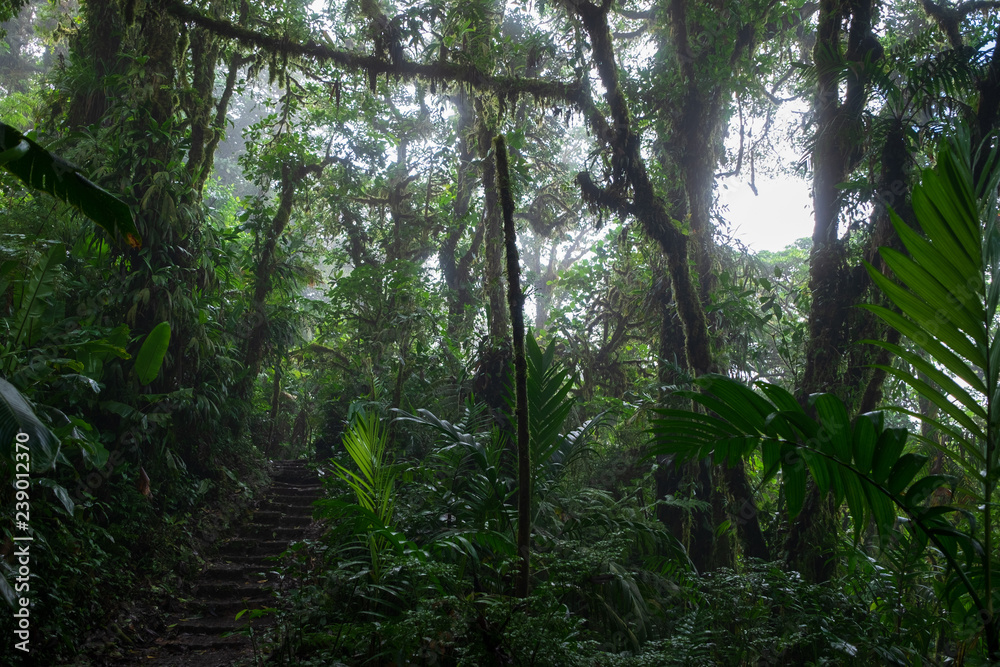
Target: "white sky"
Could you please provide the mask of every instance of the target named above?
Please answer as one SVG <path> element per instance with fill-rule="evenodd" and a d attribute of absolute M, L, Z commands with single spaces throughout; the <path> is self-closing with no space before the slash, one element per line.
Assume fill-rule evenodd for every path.
<path fill-rule="evenodd" d="M 755 196 L 744 178 L 729 178 L 721 180 L 718 185 L 721 202 L 730 209 L 724 216 L 730 223 L 734 234 L 753 250 L 780 251 L 800 238 L 811 236 L 813 227 L 813 214 L 809 183 L 805 180 L 784 176 L 772 179 L 757 178 L 758 196 Z"/>
<path fill-rule="evenodd" d="M 810 111 L 809 101 L 800 98 L 784 102 L 776 110 L 769 132 L 774 139 L 769 142 L 774 154 L 757 155 L 758 162 L 775 162 L 770 170 L 759 169 L 755 181 L 758 193 L 756 197 L 748 184 L 750 171 L 744 161 L 742 173 L 734 177 L 720 179 L 716 182 L 721 203 L 729 208 L 722 216 L 729 222 L 732 233 L 754 251 L 779 251 L 801 238 L 811 237 L 813 229 L 813 211 L 811 195 L 811 179 L 793 176 L 791 167 L 802 161 L 804 147 L 790 145 L 780 138 L 801 130 L 803 115 Z M 766 119 L 748 116 L 745 120 L 747 146 L 750 151 L 765 131 Z M 729 129 L 726 143 L 729 155 L 736 155 L 740 145 L 740 122 L 734 118 L 734 123 Z"/>

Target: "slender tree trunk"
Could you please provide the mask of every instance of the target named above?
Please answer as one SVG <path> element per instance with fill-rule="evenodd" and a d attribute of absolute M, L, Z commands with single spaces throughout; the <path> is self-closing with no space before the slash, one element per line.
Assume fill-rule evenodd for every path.
<path fill-rule="evenodd" d="M 488 157 L 495 127 L 495 109 L 491 109 L 487 100 L 481 97 L 476 100 L 479 145 L 484 193 L 484 261 L 483 286 L 488 307 L 488 334 L 479 353 L 479 366 L 473 385 L 476 398 L 486 403 L 494 421 L 502 431 L 511 437 L 511 447 L 515 433 L 506 414 L 507 393 L 510 381 L 510 364 L 513 357 L 509 336 L 510 318 L 505 299 L 503 267 L 504 232 L 497 187 L 496 163 Z"/>
<path fill-rule="evenodd" d="M 247 61 L 234 49 L 229 57 L 227 74 L 222 93 L 215 106 L 215 114 L 209 125 L 210 108 L 215 78 L 215 64 L 219 58 L 220 48 L 217 43 L 218 38 L 214 36 L 209 54 L 212 65 L 211 71 L 206 68 L 207 63 L 203 63 L 200 67 L 195 63 L 196 101 L 202 102 L 204 116 L 199 119 L 202 129 L 197 131 L 201 135 L 196 137 L 196 130 L 192 126 L 192 138 L 187 167 L 193 184 L 194 195 L 200 200 L 205 185 L 214 165 L 215 152 L 225 133 L 228 109 L 232 98 L 240 69 Z M 242 0 L 238 25 L 243 26 L 246 22 L 249 11 L 249 2 Z M 194 42 L 192 42 L 192 60 L 197 60 L 194 56 Z"/>
<path fill-rule="evenodd" d="M 477 102 L 479 129 L 479 142 L 484 194 L 485 258 L 484 285 L 490 310 L 488 327 L 490 338 L 496 340 L 506 340 L 511 322 L 505 307 L 505 290 L 503 282 L 503 262 L 504 232 L 500 206 L 497 193 L 497 175 L 495 161 L 488 159 L 495 125 L 490 118 L 492 112 L 487 108 L 487 102 L 480 98 Z"/>
<path fill-rule="evenodd" d="M 831 391 L 837 381 L 844 347 L 846 304 L 841 293 L 844 270 L 844 248 L 838 236 L 840 203 L 837 185 L 845 179 L 847 162 L 842 152 L 838 121 L 840 117 L 839 94 L 840 76 L 838 64 L 842 56 L 840 34 L 844 3 L 840 0 L 822 0 L 814 55 L 817 71 L 817 90 L 814 104 L 818 127 L 813 159 L 813 196 L 815 219 L 811 253 L 809 286 L 813 299 L 809 315 L 809 335 L 801 395 L 806 396 L 818 391 Z M 810 486 L 801 511 L 791 525 L 784 546 L 786 564 L 801 573 L 808 582 L 828 581 L 833 575 L 833 553 L 836 547 L 836 530 L 831 503 L 821 496 L 811 479 Z"/>
<path fill-rule="evenodd" d="M 192 79 L 190 89 L 186 96 L 185 110 L 191 125 L 187 167 L 190 179 L 195 186 L 192 191 L 193 199 L 200 197 L 201 187 L 207 177 L 206 168 L 209 163 L 207 151 L 212 132 L 212 108 L 216 69 L 220 50 L 218 37 L 201 27 L 195 27 L 191 34 L 191 59 Z"/>
<path fill-rule="evenodd" d="M 881 168 L 865 259 L 883 273 L 887 268 L 879 252 L 881 247 L 890 247 L 900 251 L 904 250 L 892 224 L 889 212 L 890 207 L 906 225 L 912 227 L 916 225 L 910 200 L 914 157 L 907 146 L 906 128 L 902 120 L 896 120 L 887 135 L 881 156 Z M 850 406 L 854 413 L 861 414 L 875 410 L 880 406 L 882 398 L 882 386 L 887 373 L 876 365 L 889 365 L 892 359 L 888 350 L 867 345 L 855 345 L 850 349 L 846 377 L 846 386 L 855 388 Z M 887 326 L 869 310 L 855 308 L 851 314 L 850 328 L 853 333 L 853 340 L 872 339 L 898 343 L 900 336 L 898 330 Z M 873 284 L 864 265 L 853 268 L 851 280 L 853 291 L 868 302 L 893 307 Z"/>
<path fill-rule="evenodd" d="M 863 128 L 862 117 L 868 94 L 863 62 L 881 57 L 881 47 L 872 30 L 872 0 L 821 0 L 814 54 L 817 72 L 817 85 L 814 103 L 817 127 L 813 157 L 813 195 L 815 216 L 809 285 L 812 295 L 805 369 L 799 392 L 803 399 L 815 392 L 833 392 L 855 407 L 864 388 L 846 385 L 845 358 L 853 341 L 848 331 L 850 311 L 862 296 L 846 265 L 846 239 L 839 236 L 841 200 L 838 186 L 845 181 L 862 157 Z M 820 582 L 830 579 L 834 572 L 837 528 L 834 503 L 830 497 L 821 498 L 811 479 L 810 489 L 802 510 L 792 525 L 785 543 L 786 563 L 811 581 Z M 845 15 L 850 17 L 846 52 L 841 39 Z M 858 65 L 845 70 L 844 60 Z M 846 93 L 841 104 L 842 78 Z"/>
<path fill-rule="evenodd" d="M 248 400 L 252 396 L 253 382 L 259 372 L 265 357 L 268 335 L 270 328 L 266 302 L 273 287 L 272 281 L 277 262 L 275 254 L 278 242 L 291 218 L 296 188 L 307 175 L 322 172 L 329 161 L 317 164 L 301 165 L 294 169 L 286 164 L 282 169 L 281 188 L 276 212 L 267 228 L 255 271 L 251 308 L 247 324 L 248 332 L 243 357 L 246 373 L 238 388 L 238 393 Z"/>
<path fill-rule="evenodd" d="M 497 136 L 494 141 L 498 188 L 503 211 L 508 290 L 507 297 L 512 325 L 515 374 L 515 414 L 517 425 L 518 485 L 518 521 L 517 544 L 520 561 L 520 568 L 515 594 L 522 599 L 528 595 L 530 572 L 530 552 L 532 479 L 530 457 L 527 390 L 527 365 L 525 355 L 524 298 L 520 285 L 520 268 L 514 221 L 514 205 L 510 181 L 506 146 L 503 136 Z"/>
<path fill-rule="evenodd" d="M 482 247 L 484 224 L 477 225 L 468 249 L 459 256 L 459 244 L 468 229 L 467 219 L 475 185 L 474 170 L 475 144 L 469 137 L 475 132 L 476 116 L 475 108 L 464 91 L 460 91 L 453 99 L 457 110 L 458 162 L 456 169 L 455 194 L 452 206 L 453 223 L 445 233 L 439 249 L 439 261 L 447 290 L 448 314 L 447 333 L 452 342 L 460 342 L 468 332 L 470 318 L 469 309 L 477 302 L 473 290 L 472 265 Z"/>

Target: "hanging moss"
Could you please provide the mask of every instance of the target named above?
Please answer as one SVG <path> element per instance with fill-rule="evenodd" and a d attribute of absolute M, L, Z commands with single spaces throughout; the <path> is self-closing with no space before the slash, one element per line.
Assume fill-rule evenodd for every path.
<path fill-rule="evenodd" d="M 396 56 L 363 55 L 353 51 L 338 50 L 311 40 L 305 43 L 294 41 L 286 36 L 278 37 L 243 27 L 205 14 L 193 7 L 177 0 L 166 0 L 164 8 L 182 21 L 194 23 L 226 39 L 234 40 L 244 45 L 267 53 L 272 66 L 277 70 L 278 58 L 299 57 L 319 62 L 331 62 L 348 70 L 368 73 L 371 91 L 377 89 L 373 82 L 380 74 L 400 80 L 423 79 L 429 81 L 438 81 L 442 86 L 451 82 L 465 84 L 467 90 L 493 90 L 508 96 L 529 94 L 539 99 L 559 99 L 590 110 L 594 105 L 581 81 L 561 82 L 513 76 L 494 76 L 485 72 L 475 65 L 450 62 L 417 63 L 405 60 L 402 52 L 394 52 Z"/>

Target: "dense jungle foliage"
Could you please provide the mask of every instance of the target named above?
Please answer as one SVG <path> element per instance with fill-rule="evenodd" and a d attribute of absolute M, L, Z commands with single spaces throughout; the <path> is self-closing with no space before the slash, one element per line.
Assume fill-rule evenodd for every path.
<path fill-rule="evenodd" d="M 1000 236 L 996 198 L 1000 179 L 1000 2 L 964 0 L 552 0 L 316 0 L 14 0 L 0 3 L 0 582 L 4 664 L 103 664 L 154 625 L 267 481 L 270 459 L 314 460 L 324 481 L 323 536 L 292 546 L 280 575 L 292 583 L 275 602 L 278 623 L 260 641 L 278 663 L 304 665 L 1000 665 L 1000 538 L 995 499 L 1000 470 Z M 774 176 L 811 183 L 813 232 L 780 252 L 753 252 L 735 240 L 719 191 Z M 30 610 L 30 656 L 17 646 L 18 613 Z"/>

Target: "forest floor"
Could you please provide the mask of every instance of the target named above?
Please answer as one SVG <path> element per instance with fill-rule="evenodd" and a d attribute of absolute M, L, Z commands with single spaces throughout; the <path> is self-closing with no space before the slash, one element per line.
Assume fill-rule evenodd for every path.
<path fill-rule="evenodd" d="M 274 571 L 278 557 L 292 543 L 315 535 L 319 528 L 313 523 L 311 504 L 322 495 L 318 477 L 301 461 L 277 461 L 272 484 L 249 520 L 238 527 L 235 535 L 220 546 L 217 556 L 201 571 L 193 588 L 193 597 L 177 599 L 176 611 L 164 618 L 157 637 L 145 645 L 120 647 L 115 656 L 102 664 L 118 666 L 139 665 L 209 667 L 250 664 L 265 651 L 256 641 L 259 631 L 274 622 L 274 614 L 253 612 L 274 607 L 274 592 L 278 586 L 287 586 L 288 582 L 279 581 Z"/>

